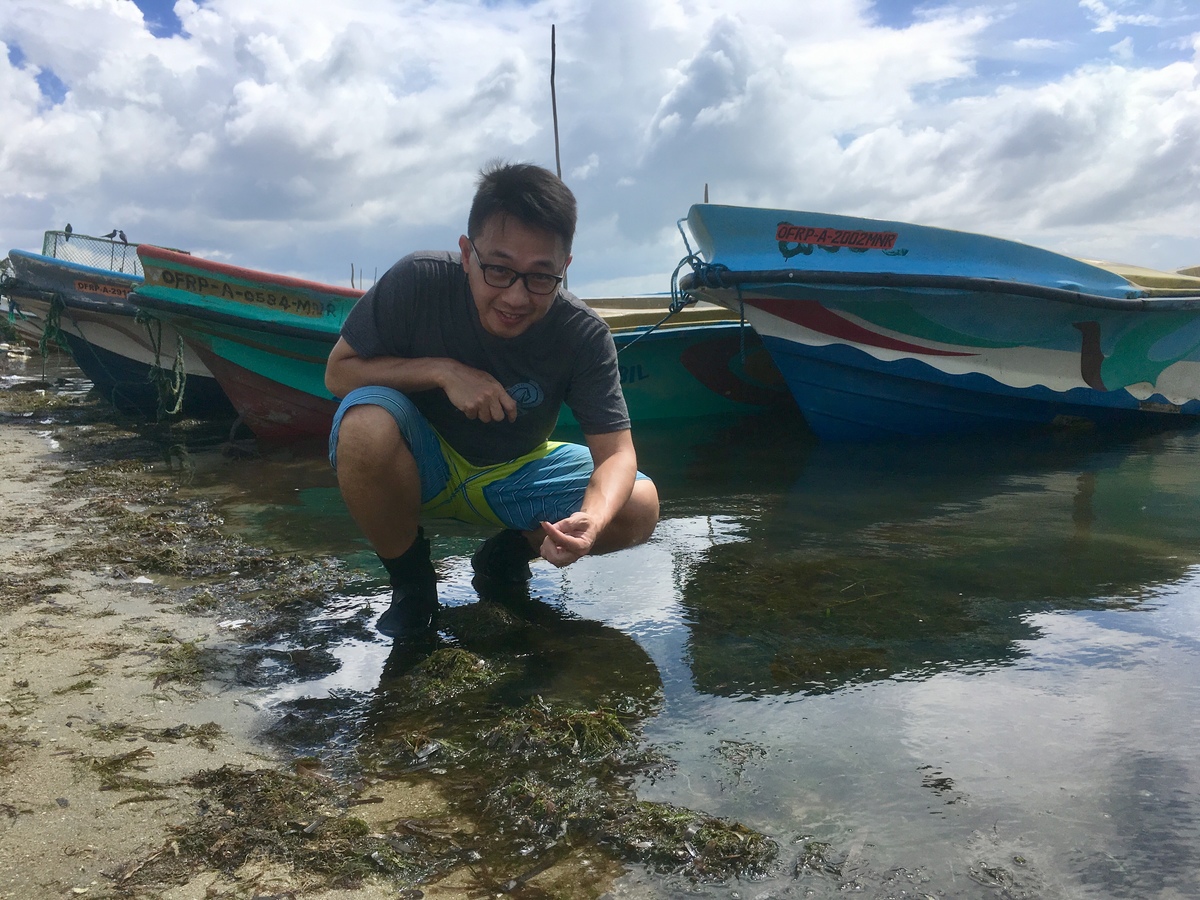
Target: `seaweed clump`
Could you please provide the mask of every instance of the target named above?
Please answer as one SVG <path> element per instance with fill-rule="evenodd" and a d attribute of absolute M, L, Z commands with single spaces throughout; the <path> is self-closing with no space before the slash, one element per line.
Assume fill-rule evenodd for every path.
<path fill-rule="evenodd" d="M 206 613 L 244 617 L 260 623 L 241 632 L 242 640 L 266 640 L 270 633 L 294 632 L 300 620 L 352 577 L 338 559 L 323 557 L 315 559 L 255 546 L 226 531 L 225 523 L 212 502 L 180 496 L 180 485 L 165 478 L 146 461 L 125 459 L 107 462 L 71 471 L 55 484 L 56 491 L 87 502 L 86 515 L 101 526 L 81 534 L 71 547 L 38 560 L 47 574 L 65 568 L 85 568 L 126 579 L 144 573 L 185 580 L 176 595 L 182 606 Z M 71 506 L 54 514 L 62 520 L 76 525 L 77 509 Z M 30 586 L 28 603 L 38 600 Z"/>
<path fill-rule="evenodd" d="M 173 827 L 173 837 L 155 853 L 114 873 L 117 886 L 125 890 L 168 884 L 183 884 L 200 871 L 213 870 L 253 882 L 243 868 L 252 863 L 284 864 L 310 888 L 359 888 L 368 877 L 381 876 L 402 886 L 412 886 L 455 864 L 453 842 L 431 831 L 401 827 L 388 834 L 375 833 L 365 821 L 346 812 L 354 799 L 330 779 L 269 769 L 248 771 L 239 767 L 227 766 L 196 773 L 183 781 L 200 792 L 200 816 L 191 823 Z"/>
<path fill-rule="evenodd" d="M 415 666 L 405 679 L 407 692 L 419 703 L 438 704 L 471 690 L 495 682 L 499 673 L 483 659 L 461 648 L 447 647 L 435 650 L 424 660 Z"/>
<path fill-rule="evenodd" d="M 562 841 L 604 844 L 620 858 L 640 862 L 657 871 L 688 875 L 702 881 L 719 880 L 734 876 L 756 876 L 765 872 L 779 851 L 775 841 L 741 824 L 668 804 L 636 800 L 632 795 L 618 796 L 599 788 L 594 781 L 583 784 L 551 784 L 532 774 L 510 780 L 489 796 L 489 810 L 495 815 L 508 820 L 522 837 L 537 846 L 527 848 L 544 853 Z"/>
<path fill-rule="evenodd" d="M 25 748 L 36 744 L 35 740 L 27 736 L 26 729 L 11 728 L 5 724 L 0 724 L 0 775 L 8 772 L 12 766 L 21 755 Z"/>
<path fill-rule="evenodd" d="M 762 874 L 779 853 L 775 841 L 740 824 L 669 804 L 638 800 L 631 787 L 632 775 L 656 761 L 638 749 L 637 736 L 617 710 L 604 706 L 590 710 L 553 706 L 536 697 L 483 735 L 486 753 L 503 756 L 492 769 L 512 774 L 488 792 L 483 808 L 487 816 L 504 824 L 500 831 L 516 841 L 519 856 L 551 858 L 578 845 L 601 845 L 618 858 L 643 863 L 653 870 L 681 874 L 703 881 Z"/>
<path fill-rule="evenodd" d="M 504 719 L 485 735 L 485 744 L 491 748 L 502 748 L 508 753 L 519 753 L 525 757 L 564 754 L 587 757 L 603 756 L 634 740 L 634 736 L 623 723 L 615 710 L 604 707 L 594 710 L 568 708 L 553 709 L 536 696 L 513 715 Z"/>

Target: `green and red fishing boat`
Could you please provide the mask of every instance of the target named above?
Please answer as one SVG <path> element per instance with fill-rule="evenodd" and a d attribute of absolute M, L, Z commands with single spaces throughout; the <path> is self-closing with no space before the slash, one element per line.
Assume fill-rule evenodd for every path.
<path fill-rule="evenodd" d="M 324 386 L 324 366 L 344 320 L 363 291 L 223 264 L 143 244 L 138 249 L 145 280 L 131 296 L 133 304 L 175 328 L 218 380 L 245 424 L 261 439 L 276 441 L 327 435 L 338 400 Z M 618 347 L 622 384 L 634 421 L 746 413 L 792 403 L 783 382 L 755 334 L 725 310 L 710 304 L 691 305 L 663 322 L 670 302 L 664 297 L 587 300 L 609 324 Z M 565 410 L 560 426 L 573 422 Z"/>

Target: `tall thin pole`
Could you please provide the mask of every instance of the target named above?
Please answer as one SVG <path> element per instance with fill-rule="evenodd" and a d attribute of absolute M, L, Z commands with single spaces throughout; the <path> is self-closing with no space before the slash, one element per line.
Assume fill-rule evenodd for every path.
<path fill-rule="evenodd" d="M 556 161 L 556 173 L 561 180 L 562 174 L 560 152 L 558 122 L 555 83 L 556 53 L 555 25 L 552 23 L 551 57 L 551 69 L 550 78 Z"/>
<path fill-rule="evenodd" d="M 556 58 L 556 40 L 555 25 L 552 23 L 551 36 L 551 64 L 550 81 L 556 164 L 556 173 L 560 180 L 562 179 L 559 133 L 556 97 L 555 80 Z M 563 286 L 565 289 L 568 283 L 564 273 Z"/>

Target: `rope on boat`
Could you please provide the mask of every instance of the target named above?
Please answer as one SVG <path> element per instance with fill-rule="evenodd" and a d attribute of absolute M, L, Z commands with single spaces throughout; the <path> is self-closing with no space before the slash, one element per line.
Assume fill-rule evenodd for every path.
<path fill-rule="evenodd" d="M 158 397 L 157 418 L 178 415 L 182 409 L 187 377 L 184 355 L 184 343 L 181 335 L 176 334 L 177 344 L 174 361 L 169 371 L 162 366 L 162 321 L 139 309 L 134 319 L 145 327 L 154 353 L 154 361 L 149 370 L 148 379 L 155 386 Z"/>
<path fill-rule="evenodd" d="M 697 299 L 691 292 L 680 287 L 680 273 L 685 265 L 690 267 L 693 278 L 692 285 L 700 287 L 707 286 L 722 286 L 720 279 L 721 273 L 729 271 L 727 266 L 706 262 L 693 252 L 689 252 L 676 266 L 671 279 L 671 301 L 668 314 L 647 331 L 618 351 L 626 349 L 657 328 L 674 315 L 689 305 L 696 303 Z M 744 365 L 746 357 L 746 337 L 747 325 L 741 288 L 738 284 L 737 289 L 739 305 L 739 355 Z"/>
<path fill-rule="evenodd" d="M 10 296 L 8 299 L 8 320 L 10 324 L 15 324 L 19 320 L 26 322 L 32 322 L 33 318 L 25 313 L 18 300 Z"/>
<path fill-rule="evenodd" d="M 718 287 L 723 286 L 721 275 L 730 270 L 723 264 L 706 262 L 693 250 L 684 226 L 687 218 L 680 218 L 676 224 L 688 252 L 675 268 L 671 279 L 672 310 L 679 301 L 680 308 L 697 300 L 688 289 L 681 288 L 679 282 L 679 274 L 685 264 L 691 267 L 692 287 Z M 746 363 L 746 341 L 747 323 L 745 315 L 745 306 L 740 283 L 736 287 L 738 298 L 739 324 L 739 354 L 742 365 Z"/>
<path fill-rule="evenodd" d="M 39 340 L 39 352 L 44 362 L 47 359 L 51 348 L 51 344 L 55 345 L 63 352 L 70 353 L 69 346 L 66 341 L 65 335 L 60 326 L 61 316 L 66 307 L 64 299 L 60 293 L 55 292 L 51 298 L 42 334 Z"/>
<path fill-rule="evenodd" d="M 9 295 L 9 288 L 16 280 L 8 256 L 0 261 L 0 294 L 7 298 L 8 313 L 7 318 L 10 326 L 14 326 L 18 319 L 27 320 L 25 315 L 20 309 L 17 300 Z"/>
<path fill-rule="evenodd" d="M 622 352 L 653 332 L 674 316 L 690 305 L 696 302 L 696 298 L 685 292 L 681 291 L 678 284 L 680 272 L 685 264 L 691 264 L 695 269 L 695 263 L 700 262 L 694 255 L 688 254 L 676 267 L 671 278 L 671 301 L 666 315 L 656 323 L 618 350 L 618 354 Z"/>

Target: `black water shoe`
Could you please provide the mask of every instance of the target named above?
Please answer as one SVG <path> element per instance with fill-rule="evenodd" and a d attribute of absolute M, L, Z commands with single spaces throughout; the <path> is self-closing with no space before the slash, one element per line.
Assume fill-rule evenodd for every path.
<path fill-rule="evenodd" d="M 530 545 L 521 531 L 505 529 L 484 542 L 472 557 L 472 567 L 476 575 L 499 584 L 520 584 L 530 581 L 532 574 L 529 563 L 539 555 Z"/>
<path fill-rule="evenodd" d="M 381 560 L 388 572 L 392 589 L 392 602 L 376 623 L 376 630 L 385 635 L 397 639 L 427 635 L 432 628 L 438 609 L 436 572 L 431 561 L 430 543 L 424 536 L 423 530 L 419 528 L 416 541 L 401 557 Z"/>

